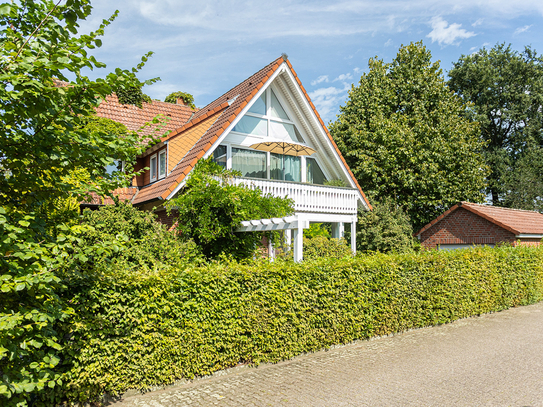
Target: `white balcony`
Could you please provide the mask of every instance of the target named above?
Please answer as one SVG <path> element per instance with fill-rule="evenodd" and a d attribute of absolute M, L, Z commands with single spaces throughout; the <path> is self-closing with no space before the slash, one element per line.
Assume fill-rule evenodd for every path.
<path fill-rule="evenodd" d="M 354 189 L 301 183 L 249 178 L 234 178 L 235 185 L 244 184 L 251 187 L 258 188 L 265 194 L 270 194 L 277 197 L 287 197 L 293 199 L 294 203 L 294 210 L 297 212 L 339 214 L 347 214 L 352 215 L 357 213 L 357 205 L 358 191 Z"/>

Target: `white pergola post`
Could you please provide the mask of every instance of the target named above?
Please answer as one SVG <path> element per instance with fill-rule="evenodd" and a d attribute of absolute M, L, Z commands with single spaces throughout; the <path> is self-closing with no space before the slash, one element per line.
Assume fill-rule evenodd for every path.
<path fill-rule="evenodd" d="M 332 238 L 338 239 L 344 237 L 344 223 L 342 222 L 335 222 L 333 223 L 332 224 Z"/>
<path fill-rule="evenodd" d="M 268 254 L 270 262 L 273 262 L 275 258 L 275 248 L 271 240 L 272 239 L 268 239 Z"/>
<path fill-rule="evenodd" d="M 351 249 L 354 256 L 356 253 L 356 221 L 353 221 L 351 224 Z"/>
<path fill-rule="evenodd" d="M 291 229 L 287 229 L 285 231 L 284 229 L 285 244 L 288 252 L 290 250 L 292 242 L 292 236 Z"/>
<path fill-rule="evenodd" d="M 293 233 L 294 247 L 293 254 L 295 263 L 296 262 L 301 262 L 303 259 L 303 229 L 302 227 L 301 222 L 297 225 L 297 227 L 293 229 Z"/>

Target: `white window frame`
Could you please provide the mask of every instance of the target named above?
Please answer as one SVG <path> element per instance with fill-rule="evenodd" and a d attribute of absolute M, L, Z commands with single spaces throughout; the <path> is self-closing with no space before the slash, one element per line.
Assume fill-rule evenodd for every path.
<path fill-rule="evenodd" d="M 162 179 L 166 177 L 168 165 L 167 158 L 167 150 L 165 149 L 158 153 L 157 165 L 157 169 L 158 179 Z M 165 165 L 164 172 L 162 175 L 160 172 L 160 159 L 163 154 L 165 157 Z"/>
<path fill-rule="evenodd" d="M 158 168 L 158 159 L 157 154 L 154 154 L 150 156 L 150 165 L 149 163 L 150 171 L 150 182 L 153 182 L 157 180 Z M 155 164 L 153 169 L 153 167 L 153 159 L 155 159 Z"/>

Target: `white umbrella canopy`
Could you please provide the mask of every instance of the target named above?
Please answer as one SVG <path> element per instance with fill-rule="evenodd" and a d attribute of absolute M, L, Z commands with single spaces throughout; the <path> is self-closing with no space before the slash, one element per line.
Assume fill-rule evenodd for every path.
<path fill-rule="evenodd" d="M 316 150 L 304 144 L 280 139 L 267 139 L 267 140 L 250 145 L 250 148 L 257 150 L 264 151 L 268 151 L 272 153 L 294 156 L 307 156 L 311 155 L 316 152 Z"/>

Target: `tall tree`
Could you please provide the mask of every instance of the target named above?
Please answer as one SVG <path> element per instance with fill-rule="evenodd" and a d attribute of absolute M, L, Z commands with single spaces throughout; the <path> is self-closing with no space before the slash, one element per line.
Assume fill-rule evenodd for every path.
<path fill-rule="evenodd" d="M 137 95 L 129 101 L 138 105 L 138 92 L 128 92 L 143 86 L 135 74 L 142 65 L 130 71 L 117 70 L 94 82 L 84 75 L 84 69 L 106 67 L 89 54 L 89 50 L 101 45 L 100 37 L 114 17 L 104 21 L 97 30 L 87 35 L 77 35 L 78 20 L 87 18 L 91 11 L 90 0 L 26 0 L 0 4 L 0 373 L 0 406 L 23 406 L 30 402 L 35 405 L 58 405 L 51 399 L 41 404 L 36 401 L 36 395 L 51 396 L 51 388 L 62 384 L 59 366 L 60 339 L 54 329 L 57 321 L 69 318 L 70 306 L 61 302 L 57 294 L 62 285 L 57 274 L 58 268 L 67 267 L 73 255 L 72 244 L 78 239 L 74 234 L 82 226 L 62 227 L 56 235 L 48 234 L 43 202 L 76 196 L 91 189 L 102 192 L 110 190 L 131 175 L 118 172 L 109 175 L 104 168 L 117 160 L 127 161 L 127 166 L 144 147 L 139 136 L 92 117 L 100 100 L 115 91 Z M 70 82 L 64 87 L 58 81 Z"/>
<path fill-rule="evenodd" d="M 408 213 L 415 228 L 423 225 L 460 200 L 482 201 L 486 170 L 481 152 L 482 147 L 478 139 L 479 129 L 476 123 L 462 116 L 466 108 L 461 99 L 450 91 L 445 82 L 438 62 L 432 63 L 430 51 L 419 42 L 401 47 L 395 59 L 390 64 L 376 58 L 369 60 L 369 72 L 362 76 L 358 85 L 351 88 L 347 102 L 340 110 L 337 121 L 331 124 L 330 129 L 337 144 L 363 189 L 372 197 L 379 199 L 390 198 Z"/>
<path fill-rule="evenodd" d="M 543 58 L 528 46 L 521 53 L 511 49 L 511 45 L 497 44 L 491 49 L 484 48 L 471 55 L 462 55 L 449 74 L 449 86 L 467 102 L 471 102 L 475 105 L 467 113 L 470 118 L 479 122 L 481 127 L 481 139 L 486 142 L 485 159 L 491 170 L 488 180 L 487 192 L 491 194 L 493 205 L 516 205 L 517 199 L 507 197 L 511 193 L 517 196 L 522 193 L 518 185 L 506 182 L 510 172 L 520 171 L 527 168 L 517 164 L 531 147 L 543 146 Z M 538 196 L 543 197 L 543 189 L 539 189 Z M 523 177 L 520 173 L 517 177 Z"/>

